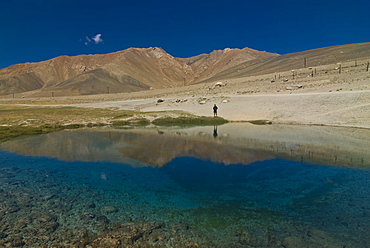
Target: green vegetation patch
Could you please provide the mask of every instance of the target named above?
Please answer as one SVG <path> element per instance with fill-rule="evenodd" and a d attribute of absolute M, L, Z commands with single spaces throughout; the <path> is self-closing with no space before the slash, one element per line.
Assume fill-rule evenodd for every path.
<path fill-rule="evenodd" d="M 93 126 L 93 123 L 106 123 L 113 119 L 125 117 L 131 117 L 138 113 L 133 111 L 117 110 L 91 108 L 59 107 L 46 107 L 32 106 L 34 107 L 11 105 L 0 105 L 0 125 L 16 125 L 39 126 L 49 123 L 59 124 L 63 124 L 65 123 L 74 125 L 73 123 L 85 124 L 89 123 Z"/>
<path fill-rule="evenodd" d="M 137 118 L 133 120 L 135 122 L 132 124 L 143 126 L 149 125 L 150 123 L 151 122 L 147 119 L 145 118 Z"/>
<path fill-rule="evenodd" d="M 253 121 L 248 121 L 251 123 L 257 125 L 271 125 L 272 123 L 271 121 L 267 120 L 251 120 Z"/>
<path fill-rule="evenodd" d="M 166 126 L 175 125 L 219 125 L 227 123 L 228 121 L 222 118 L 218 117 L 213 117 L 199 116 L 201 117 L 193 116 L 183 116 L 179 117 L 164 117 L 155 119 L 152 123 L 156 125 L 161 126 L 168 125 Z"/>
<path fill-rule="evenodd" d="M 131 119 L 125 120 L 114 121 L 112 122 L 112 126 L 116 127 L 123 126 L 132 125 L 141 126 L 145 126 L 150 124 L 150 121 L 148 119 L 144 118 L 135 118 Z"/>
<path fill-rule="evenodd" d="M 129 118 L 135 116 L 135 114 L 137 114 L 136 112 L 132 111 L 121 111 L 119 112 L 124 112 L 119 115 L 114 116 L 113 118 L 116 119 L 125 118 Z"/>
<path fill-rule="evenodd" d="M 2 142 L 11 139 L 21 136 L 28 135 L 37 135 L 54 131 L 61 130 L 59 127 L 49 128 L 51 127 L 39 127 L 19 126 L 0 126 L 0 142 Z"/>
<path fill-rule="evenodd" d="M 120 120 L 118 121 L 114 121 L 110 124 L 115 127 L 116 127 L 129 125 L 130 123 L 130 121 L 128 120 Z"/>
<path fill-rule="evenodd" d="M 81 124 L 70 124 L 63 126 L 65 129 L 77 129 L 83 127 L 85 127 L 85 125 Z"/>
<path fill-rule="evenodd" d="M 60 131 L 66 129 L 75 129 L 83 127 L 85 127 L 85 125 L 80 124 L 58 125 L 46 124 L 38 127 L 28 126 L 0 126 L 0 142 L 1 142 L 22 136 L 38 135 L 47 133 L 51 132 Z"/>
<path fill-rule="evenodd" d="M 60 107 L 6 105 L 0 105 L 0 142 L 9 139 L 24 135 L 31 135 L 40 134 L 67 129 L 75 129 L 83 127 L 89 127 L 111 125 L 118 128 L 122 126 L 145 126 L 151 124 L 150 120 L 144 116 L 151 116 L 151 118 L 157 118 L 152 123 L 156 125 L 163 125 L 172 126 L 179 125 L 183 126 L 206 125 L 219 125 L 229 122 L 221 117 L 207 117 L 203 116 L 199 117 L 180 111 L 171 111 L 170 114 L 178 117 L 160 117 L 163 116 L 168 116 L 170 112 L 138 112 L 126 110 L 121 110 L 90 108 Z"/>

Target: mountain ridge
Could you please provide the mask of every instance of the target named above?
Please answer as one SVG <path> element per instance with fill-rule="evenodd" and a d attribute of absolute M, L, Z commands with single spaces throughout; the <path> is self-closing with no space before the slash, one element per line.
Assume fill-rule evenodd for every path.
<path fill-rule="evenodd" d="M 337 64 L 364 58 L 370 57 L 370 42 L 364 43 L 357 43 L 326 47 L 293 53 L 286 54 L 275 57 L 261 59 L 258 61 L 247 61 L 219 73 L 212 78 L 212 80 L 221 80 L 228 78 L 251 76 L 280 72 L 298 69 L 306 67 L 316 67 L 322 65 Z"/>
<path fill-rule="evenodd" d="M 236 48 L 232 49 L 215 50 L 208 54 L 202 54 L 187 58 L 177 58 L 169 54 L 163 49 L 158 47 L 140 48 L 129 48 L 124 50 L 106 54 L 67 56 L 59 56 L 45 61 L 12 65 L 0 70 L 0 96 L 15 94 L 25 94 L 29 96 L 40 97 L 53 95 L 62 96 L 85 95 L 142 91 L 144 90 L 170 88 L 212 81 L 278 72 L 301 68 L 305 66 L 314 66 L 351 60 L 363 57 L 370 57 L 370 43 L 357 43 L 309 50 L 301 52 L 282 55 L 246 48 L 240 49 Z M 303 66 L 303 61 L 307 58 L 307 64 Z"/>
<path fill-rule="evenodd" d="M 202 55 L 193 61 L 173 57 L 161 48 L 155 47 L 148 48 L 132 48 L 108 54 L 65 56 L 61 56 L 40 62 L 13 65 L 0 70 L 0 95 L 4 95 L 32 91 L 48 91 L 56 92 L 60 95 L 77 95 L 92 94 L 129 92 L 157 88 L 175 87 L 192 84 L 210 77 L 225 69 L 245 61 L 261 57 L 276 56 L 276 55 L 247 48 L 241 49 L 229 49 L 214 51 L 209 54 Z M 232 55 L 224 55 L 227 53 Z"/>

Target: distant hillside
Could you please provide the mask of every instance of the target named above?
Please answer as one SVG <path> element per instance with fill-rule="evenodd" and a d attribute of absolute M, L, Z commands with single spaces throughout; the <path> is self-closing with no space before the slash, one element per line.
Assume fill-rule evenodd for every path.
<path fill-rule="evenodd" d="M 173 57 L 160 48 L 132 48 L 114 53 L 102 55 L 61 56 L 47 61 L 14 65 L 0 70 L 0 95 L 5 95 L 28 92 L 34 96 L 50 96 L 50 93 L 60 96 L 129 92 L 145 90 L 153 88 L 161 88 L 176 87 L 196 83 L 208 79 L 217 74 L 239 64 L 257 59 L 265 59 L 279 55 L 246 48 L 242 49 L 227 49 L 184 59 Z"/>
<path fill-rule="evenodd" d="M 307 67 L 313 67 L 323 65 L 340 63 L 368 57 L 370 58 L 370 42 L 368 43 L 361 43 L 344 45 L 321 48 L 300 52 L 277 56 L 257 59 L 244 62 L 221 72 L 208 79 L 208 81 L 218 80 L 265 74 L 285 71 Z"/>

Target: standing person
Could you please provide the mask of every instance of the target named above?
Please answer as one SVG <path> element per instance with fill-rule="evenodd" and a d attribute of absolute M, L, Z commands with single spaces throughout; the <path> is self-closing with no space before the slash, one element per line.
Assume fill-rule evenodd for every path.
<path fill-rule="evenodd" d="M 218 108 L 216 104 L 214 104 L 213 109 L 214 117 L 217 117 L 217 112 Z"/>

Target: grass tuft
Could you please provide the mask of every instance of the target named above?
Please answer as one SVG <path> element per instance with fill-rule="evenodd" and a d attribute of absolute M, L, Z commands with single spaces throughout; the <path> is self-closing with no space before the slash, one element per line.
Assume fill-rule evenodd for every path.
<path fill-rule="evenodd" d="M 15 138 L 22 136 L 31 135 L 37 135 L 61 130 L 62 128 L 57 127 L 53 128 L 47 127 L 40 127 L 20 126 L 0 126 L 0 142 L 1 142 Z"/>
<path fill-rule="evenodd" d="M 271 121 L 267 120 L 251 120 L 253 121 L 248 121 L 251 123 L 257 125 L 271 125 L 272 123 Z"/>
<path fill-rule="evenodd" d="M 219 125 L 227 123 L 228 121 L 222 118 L 218 117 L 211 117 L 201 116 L 199 117 L 194 116 L 190 117 L 167 117 L 159 118 L 155 119 L 152 123 L 155 125 L 161 126 L 180 125 Z"/>
<path fill-rule="evenodd" d="M 112 122 L 112 126 L 116 127 L 123 126 L 133 125 L 140 126 L 145 126 L 150 124 L 150 121 L 148 119 L 144 118 L 136 118 L 132 119 L 124 120 L 114 121 Z"/>

